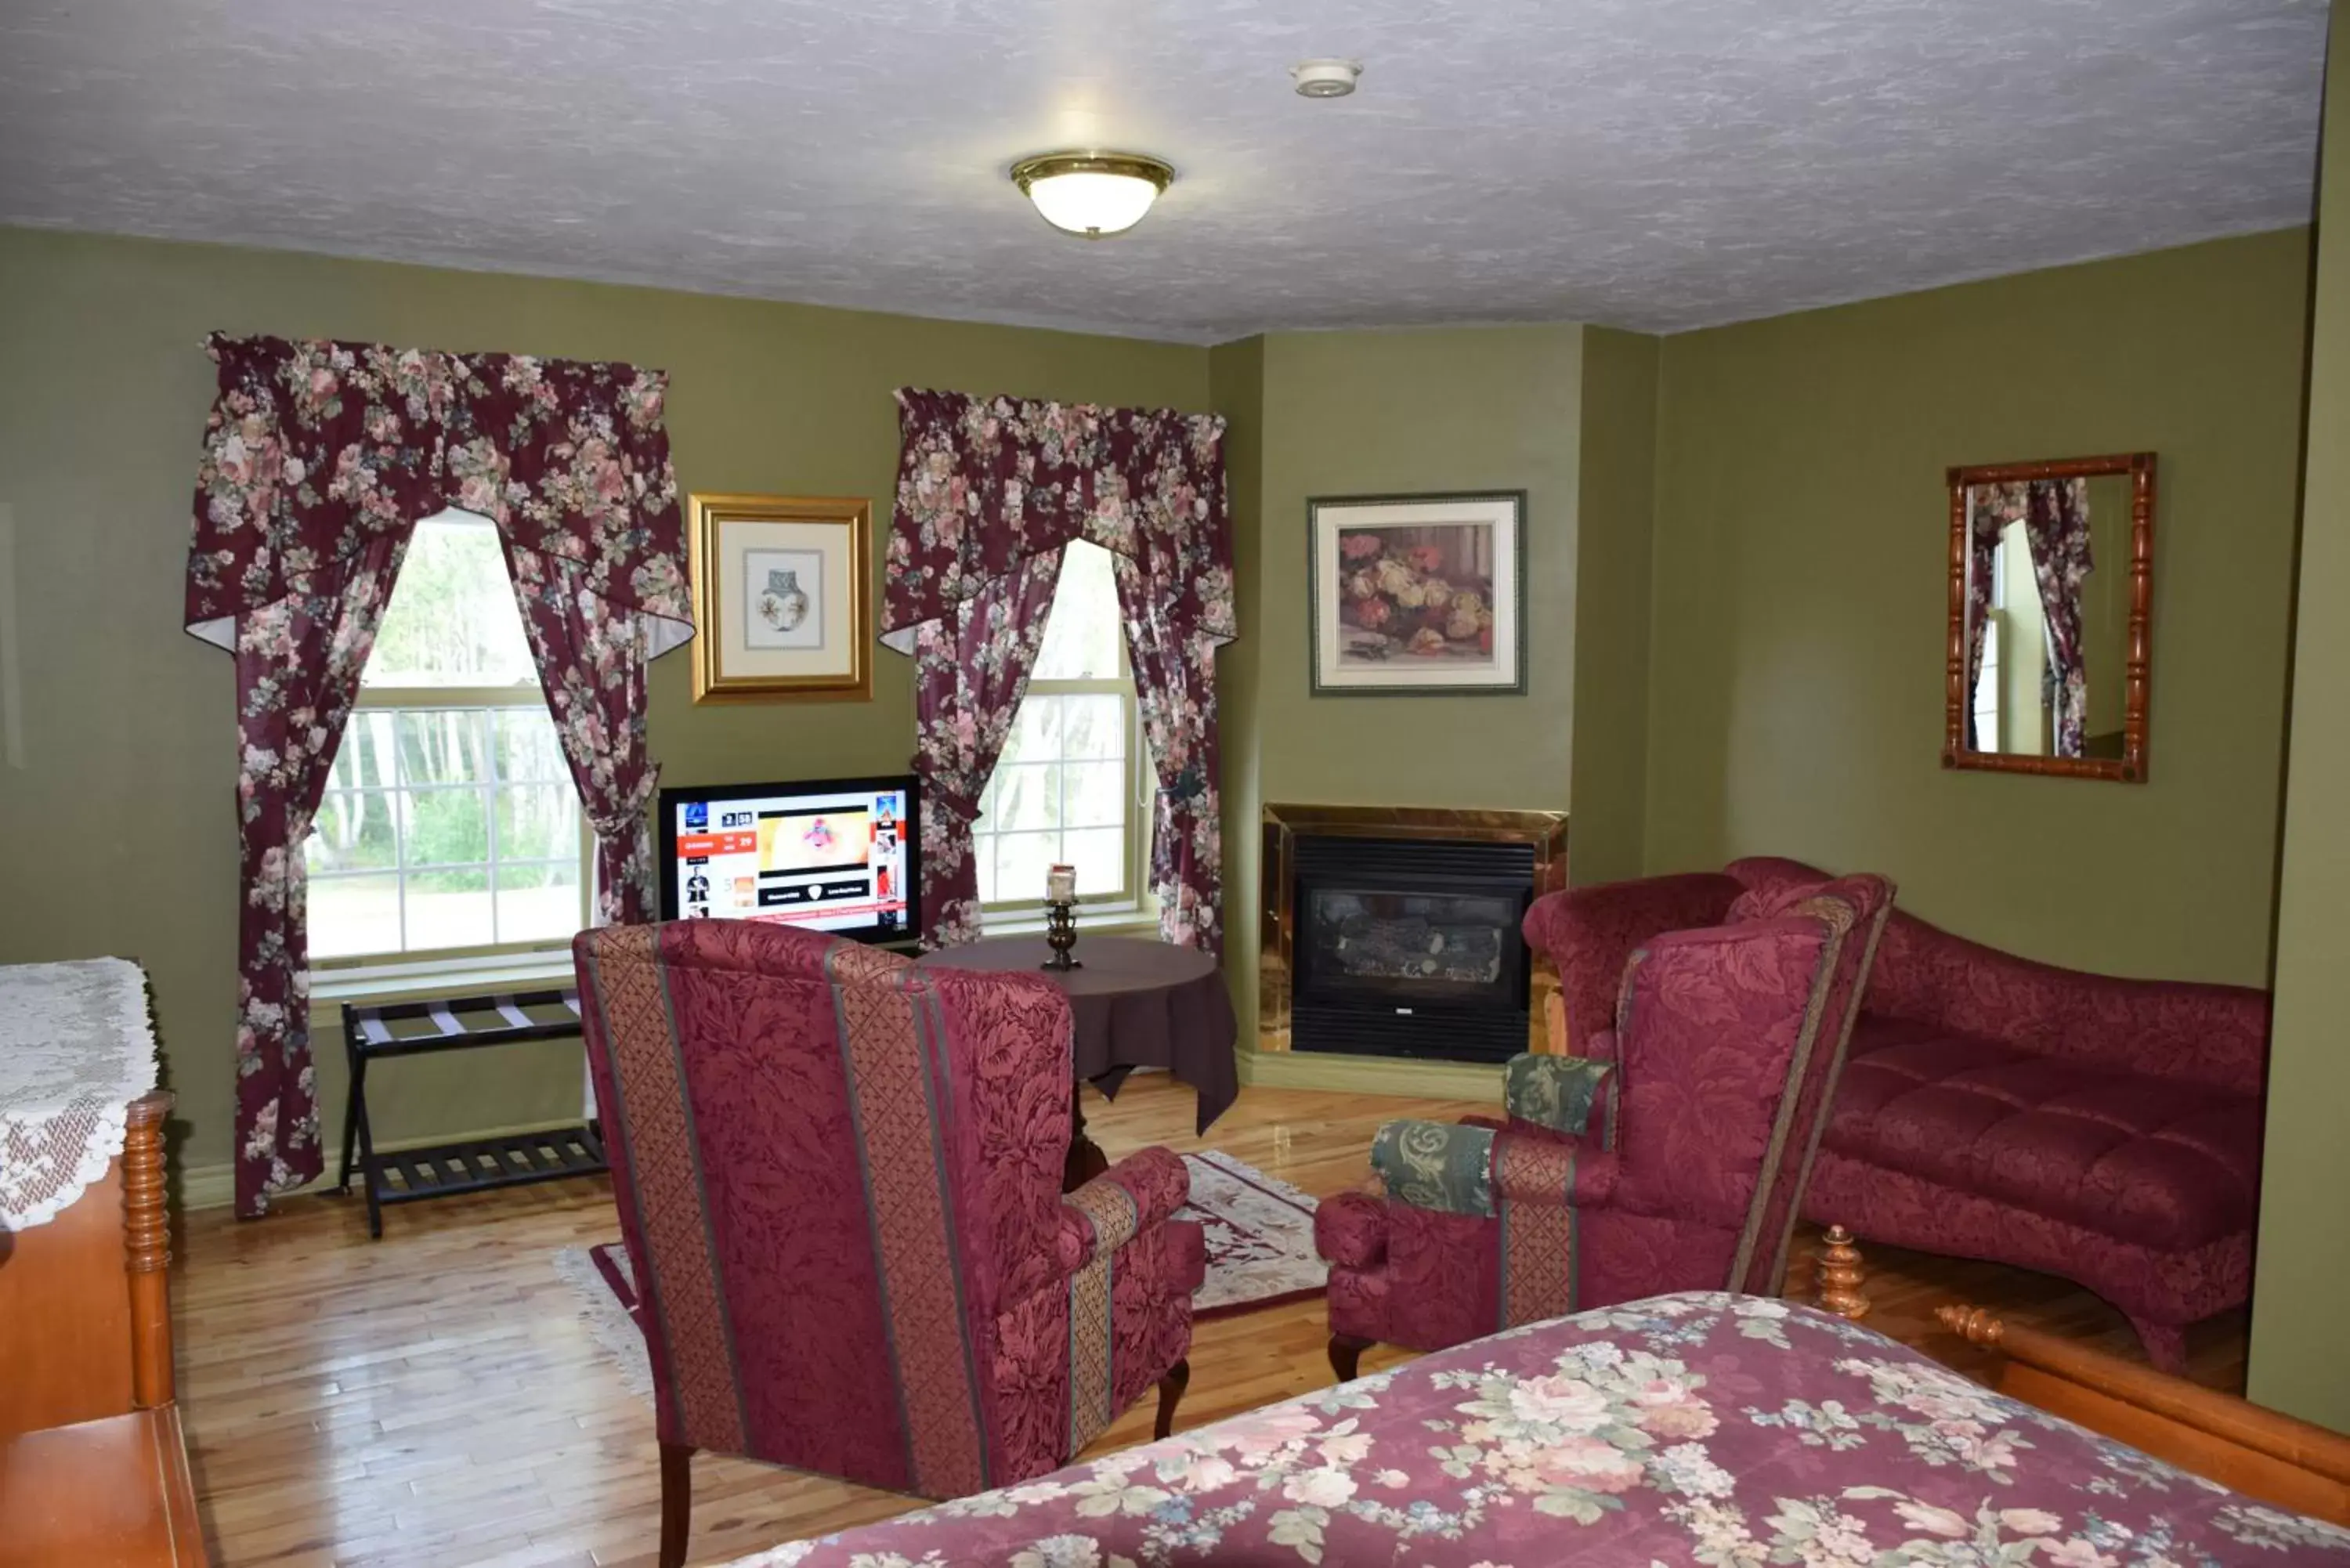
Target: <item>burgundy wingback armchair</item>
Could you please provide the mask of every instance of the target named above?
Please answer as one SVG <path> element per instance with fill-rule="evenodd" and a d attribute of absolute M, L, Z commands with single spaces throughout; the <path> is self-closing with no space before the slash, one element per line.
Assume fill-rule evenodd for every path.
<path fill-rule="evenodd" d="M 1386 1194 L 1346 1193 L 1316 1212 L 1316 1244 L 1328 1263 L 1331 1361 L 1341 1378 L 1352 1377 L 1361 1348 L 1376 1341 L 1435 1351 L 1511 1326 L 1666 1292 L 1710 1288 L 1776 1294 L 1784 1279 L 1795 1213 L 1893 890 L 1881 877 L 1857 877 L 1751 898 L 1685 929 L 1628 922 L 1608 889 L 1547 896 L 1527 914 L 1528 937 L 1592 923 L 1594 943 L 1617 948 L 1608 994 L 1620 999 L 1605 1023 L 1576 1037 L 1577 1056 L 1519 1055 L 1506 1069 L 1504 1122 L 1391 1122 L 1378 1134 L 1371 1161 Z"/>
<path fill-rule="evenodd" d="M 1806 1203 L 1808 1216 L 1894 1245 L 2010 1263 L 2075 1280 L 2124 1311 L 2158 1367 L 2185 1369 L 2185 1325 L 2247 1301 L 2260 1170 L 2270 996 L 2257 988 L 2128 979 L 2061 969 L 1986 947 L 1898 911 L 1889 924 Z M 1795 886 L 1821 874 L 1796 861 L 1758 857 L 1731 864 L 1727 877 L 1669 879 L 1714 884 L 1714 897 Z"/>
<path fill-rule="evenodd" d="M 775 925 L 692 921 L 585 931 L 574 942 L 588 1049 L 628 1257 L 640 1288 L 662 1462 L 662 1568 L 683 1561 L 692 1452 L 723 1451 L 931 1498 L 955 1498 L 1057 1469 L 1156 1382 L 1162 1436 L 1180 1396 L 1204 1252 L 1199 1226 L 1169 1218 L 1189 1195 L 1183 1165 L 1164 1148 L 1143 1149 L 1064 1199 L 1060 1181 L 1069 1134 L 1072 1021 L 1065 994 L 1036 977 L 920 970 L 897 955 Z"/>

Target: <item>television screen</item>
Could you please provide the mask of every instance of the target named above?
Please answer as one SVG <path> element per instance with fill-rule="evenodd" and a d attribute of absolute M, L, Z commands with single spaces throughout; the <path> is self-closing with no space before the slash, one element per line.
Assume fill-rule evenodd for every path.
<path fill-rule="evenodd" d="M 907 774 L 864 779 L 661 790 L 659 804 L 662 919 L 749 919 L 787 923 L 860 940 L 884 942 L 911 938 L 918 929 L 917 779 Z"/>

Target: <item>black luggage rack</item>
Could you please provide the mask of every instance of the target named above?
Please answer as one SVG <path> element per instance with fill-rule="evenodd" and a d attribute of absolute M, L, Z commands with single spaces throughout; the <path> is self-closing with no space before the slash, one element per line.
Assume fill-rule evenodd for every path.
<path fill-rule="evenodd" d="M 344 1004 L 340 1010 L 349 1075 L 338 1190 L 348 1190 L 356 1162 L 367 1197 L 370 1236 L 381 1238 L 381 1206 L 604 1172 L 609 1169 L 598 1126 L 592 1120 L 564 1127 L 379 1154 L 374 1147 L 365 1093 L 368 1064 L 384 1059 L 581 1035 L 577 991 L 567 988 L 390 1004 Z M 562 1009 L 565 1017 L 534 1019 L 532 1009 Z"/>

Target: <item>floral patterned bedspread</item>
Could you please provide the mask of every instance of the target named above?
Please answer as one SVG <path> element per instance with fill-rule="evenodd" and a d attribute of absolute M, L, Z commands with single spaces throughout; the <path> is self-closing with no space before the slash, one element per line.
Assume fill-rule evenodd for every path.
<path fill-rule="evenodd" d="M 1003 1564 L 1012 1568 L 1139 1568 L 1175 1563 L 1432 1564 L 1513 1568 L 1572 1562 L 1586 1568 L 1646 1568 L 1648 1564 L 2011 1565 L 2014 1568 L 2201 1568 L 2212 1564 L 2350 1564 L 2350 1532 L 2246 1498 L 1984 1388 L 1872 1331 L 1784 1301 L 1685 1293 L 1513 1330 L 1357 1381 L 1002 1490 L 742 1560 L 733 1568 L 926 1568 L 934 1564 Z"/>

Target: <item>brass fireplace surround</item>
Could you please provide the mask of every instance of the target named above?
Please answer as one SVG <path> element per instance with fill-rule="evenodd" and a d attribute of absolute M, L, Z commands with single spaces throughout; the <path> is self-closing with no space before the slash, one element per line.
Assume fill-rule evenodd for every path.
<path fill-rule="evenodd" d="M 1358 806 L 1269 804 L 1263 807 L 1260 891 L 1259 1050 L 1285 1052 L 1291 1048 L 1291 986 L 1295 919 L 1291 904 L 1291 842 L 1295 834 L 1395 839 L 1531 844 L 1535 855 L 1535 897 L 1566 887 L 1567 813 L 1552 811 Z M 1544 1023 L 1546 996 L 1558 986 L 1556 970 L 1544 954 L 1532 953 L 1529 1050 L 1554 1050 Z"/>

